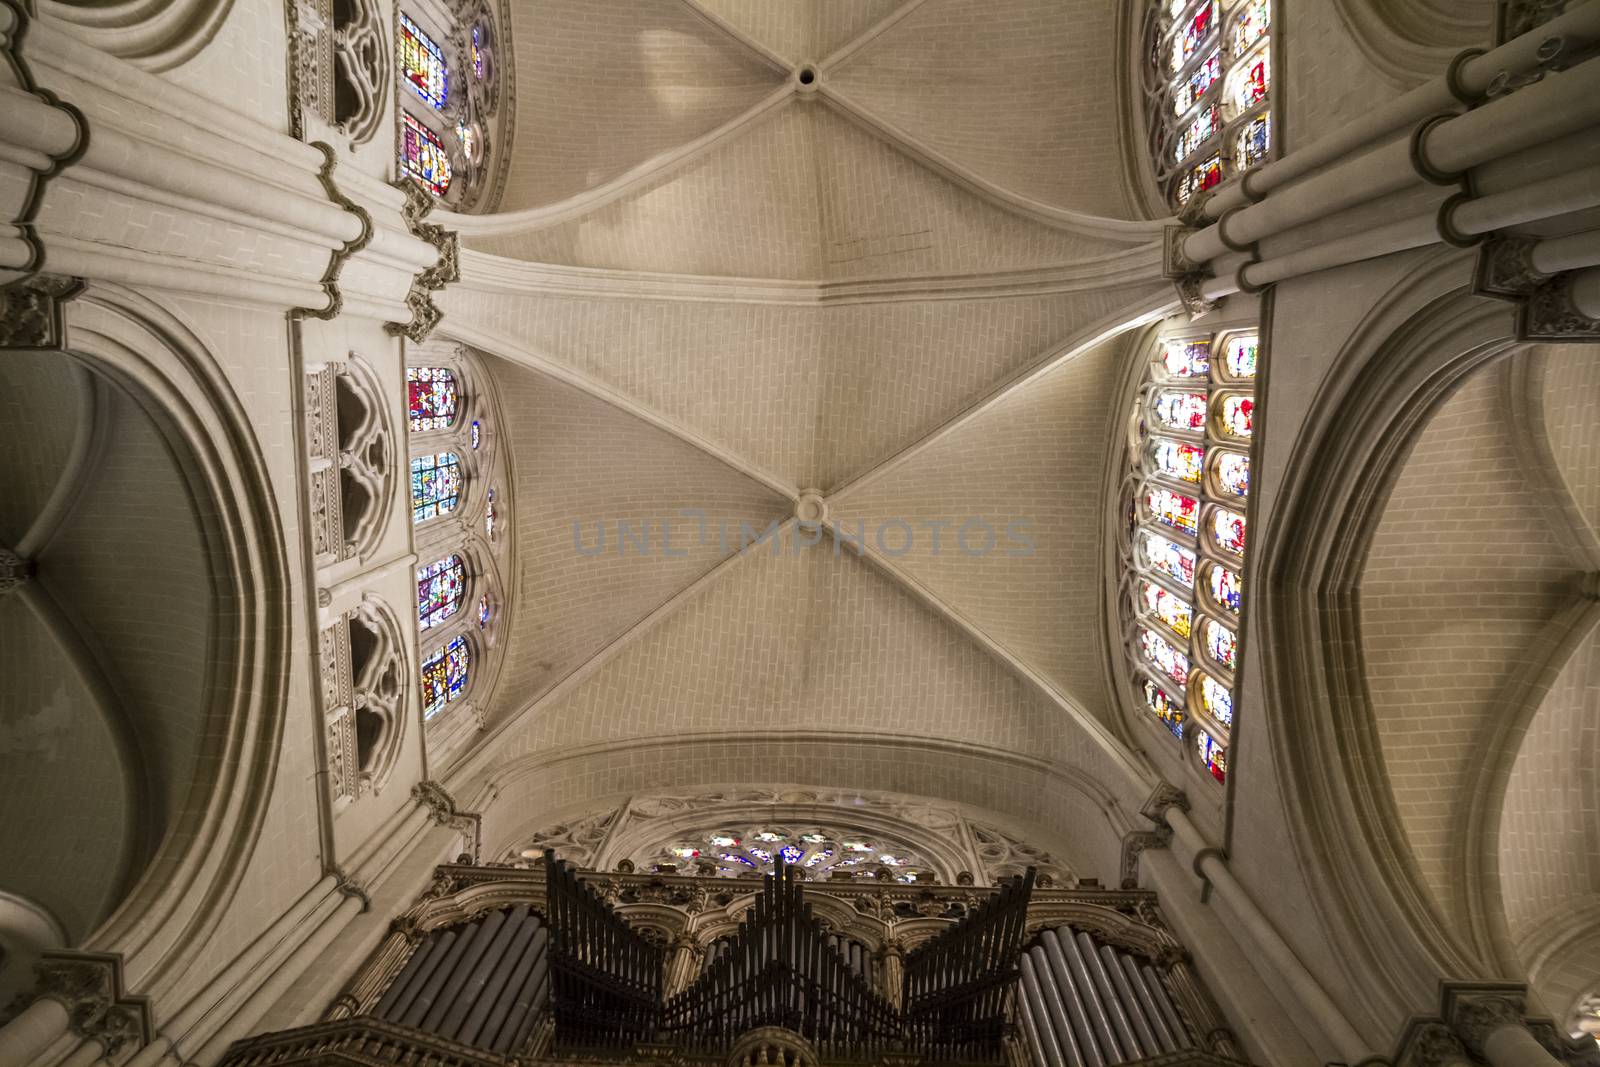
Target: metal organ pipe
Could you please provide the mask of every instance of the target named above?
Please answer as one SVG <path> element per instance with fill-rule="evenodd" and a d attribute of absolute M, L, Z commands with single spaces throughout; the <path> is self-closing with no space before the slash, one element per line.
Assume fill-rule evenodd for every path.
<path fill-rule="evenodd" d="M 1120 964 L 1149 1020 L 1165 1052 L 1177 1051 L 1180 1047 L 1179 1035 L 1182 1031 L 1174 1032 L 1150 990 L 1134 959 L 1124 954 L 1120 959 Z"/>
<path fill-rule="evenodd" d="M 1108 1014 L 1119 1043 L 1127 1060 L 1140 1058 L 1141 1047 L 1120 998 L 1095 950 L 1095 945 L 1086 933 L 1079 931 L 1074 939 L 1079 956 L 1093 983 Z"/>
<path fill-rule="evenodd" d="M 1025 1028 L 1040 1061 L 1047 1067 L 1069 1067 L 1068 1061 L 1057 1038 L 1046 1006 L 1032 959 L 1028 953 L 1023 953 L 1020 958 L 1021 977 L 1024 995 L 1022 1005 Z M 1070 1067 L 1080 1067 L 1082 1062 L 1074 1048 Z"/>
<path fill-rule="evenodd" d="M 1067 1005 L 1071 997 L 1070 993 L 1065 993 L 1056 979 L 1045 950 L 1042 946 L 1036 945 L 1029 952 L 1044 995 L 1048 1023 L 1053 1027 L 1062 1048 L 1076 1067 L 1090 1067 L 1091 1062 L 1098 1064 L 1098 1059 L 1091 1061 L 1075 1030 Z"/>
<path fill-rule="evenodd" d="M 1158 1055 L 1166 1050 L 1158 1041 L 1141 1001 L 1136 995 L 1118 961 L 1117 953 L 1109 946 L 1101 946 L 1099 951 L 1105 971 L 1116 988 L 1118 1000 L 1125 1010 L 1138 1038 L 1138 1043 L 1145 1057 Z"/>
<path fill-rule="evenodd" d="M 1045 931 L 1040 938 L 1051 973 L 1060 992 L 1087 1063 L 1092 1067 L 1105 1067 L 1110 1062 L 1102 1048 L 1086 1009 L 1084 997 L 1071 973 L 1058 941 L 1053 935 L 1053 931 Z"/>

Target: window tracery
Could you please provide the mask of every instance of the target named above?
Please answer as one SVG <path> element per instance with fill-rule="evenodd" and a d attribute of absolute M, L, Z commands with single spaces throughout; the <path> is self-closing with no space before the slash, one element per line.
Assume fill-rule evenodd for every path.
<path fill-rule="evenodd" d="M 397 29 L 400 141 L 399 172 L 456 210 L 471 209 L 485 195 L 489 184 L 491 144 L 499 109 L 499 92 L 496 58 L 497 29 L 488 4 L 480 0 L 442 6 L 421 4 L 399 11 Z"/>
<path fill-rule="evenodd" d="M 1120 603 L 1134 703 L 1155 722 L 1180 739 L 1200 770 L 1221 782 L 1226 776 L 1228 739 L 1234 716 L 1233 689 L 1240 658 L 1238 622 L 1243 600 L 1241 573 L 1248 542 L 1249 447 L 1254 434 L 1254 391 L 1258 343 L 1256 332 L 1197 333 L 1188 329 L 1159 339 L 1146 361 L 1129 420 L 1121 508 L 1124 526 Z"/>
<path fill-rule="evenodd" d="M 1207 193 L 1270 157 L 1273 131 L 1269 112 L 1271 0 L 1152 0 L 1147 13 L 1148 59 L 1146 66 L 1147 132 L 1158 185 L 1173 208 L 1181 209 L 1198 195 Z"/>
<path fill-rule="evenodd" d="M 491 533 L 506 505 L 493 483 L 500 475 L 491 398 L 480 386 L 482 370 L 468 350 L 443 344 L 419 347 L 406 374 L 412 477 L 412 505 L 420 563 L 416 570 L 416 622 L 419 638 L 421 703 L 429 731 L 430 752 L 442 759 L 484 719 L 480 687 L 497 659 L 498 631 L 504 626 L 500 580 L 506 549 Z"/>
<path fill-rule="evenodd" d="M 764 824 L 743 828 L 720 828 L 698 833 L 685 834 L 660 847 L 640 868 L 651 872 L 714 875 L 724 877 L 750 877 L 772 872 L 778 857 L 806 872 L 811 879 L 874 878 L 909 883 L 925 883 L 937 881 L 933 866 L 911 846 L 885 836 L 849 832 L 823 826 L 797 826 Z"/>
<path fill-rule="evenodd" d="M 304 382 L 313 550 L 320 563 L 331 563 L 371 553 L 380 539 L 388 517 L 394 489 L 393 457 L 395 445 L 378 381 L 366 363 L 353 355 L 348 361 L 324 363 L 308 369 Z"/>

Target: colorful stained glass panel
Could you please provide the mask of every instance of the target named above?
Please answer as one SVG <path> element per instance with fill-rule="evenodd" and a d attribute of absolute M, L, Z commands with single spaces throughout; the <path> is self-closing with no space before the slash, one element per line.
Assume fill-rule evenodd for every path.
<path fill-rule="evenodd" d="M 424 631 L 448 619 L 458 611 L 466 591 L 466 579 L 464 563 L 460 556 L 452 555 L 417 569 L 417 596 L 419 629 Z"/>
<path fill-rule="evenodd" d="M 1181 637 L 1187 638 L 1191 634 L 1192 622 L 1192 609 L 1187 601 L 1153 582 L 1145 581 L 1141 583 L 1141 594 L 1145 610 L 1151 615 L 1159 619 Z"/>
<path fill-rule="evenodd" d="M 440 367 L 412 367 L 407 369 L 407 380 L 410 426 L 413 433 L 447 428 L 452 425 L 457 417 L 459 398 L 456 378 L 450 370 Z"/>
<path fill-rule="evenodd" d="M 1239 439 L 1249 439 L 1253 434 L 1253 416 L 1254 402 L 1253 397 L 1233 395 L 1224 398 L 1221 405 L 1220 419 L 1222 428 L 1227 435 Z"/>
<path fill-rule="evenodd" d="M 1204 619 L 1203 624 L 1203 635 L 1207 652 L 1215 662 L 1230 670 L 1235 669 L 1237 654 L 1237 637 L 1233 630 L 1212 619 Z"/>
<path fill-rule="evenodd" d="M 1151 450 L 1151 459 L 1157 472 L 1173 479 L 1198 485 L 1202 479 L 1205 451 L 1201 446 L 1165 438 L 1152 439 Z"/>
<path fill-rule="evenodd" d="M 1194 552 L 1150 531 L 1140 531 L 1141 546 L 1145 559 L 1150 567 L 1166 575 L 1186 588 L 1193 586 L 1196 556 Z"/>
<path fill-rule="evenodd" d="M 488 594 L 484 594 L 480 598 L 477 609 L 478 624 L 480 629 L 486 629 L 491 619 L 491 603 Z"/>
<path fill-rule="evenodd" d="M 1235 555 L 1242 556 L 1244 551 L 1246 532 L 1246 520 L 1244 516 L 1228 509 L 1216 508 L 1211 515 L 1212 536 L 1218 548 Z"/>
<path fill-rule="evenodd" d="M 1237 573 L 1221 565 L 1213 564 L 1208 570 L 1207 583 L 1212 599 L 1219 605 L 1237 616 L 1242 607 L 1242 580 Z"/>
<path fill-rule="evenodd" d="M 1232 696 L 1231 691 L 1215 679 L 1202 674 L 1200 686 L 1202 703 L 1209 716 L 1225 726 L 1231 727 L 1233 719 Z"/>
<path fill-rule="evenodd" d="M 1232 89 L 1233 103 L 1237 111 L 1242 113 L 1254 107 L 1266 98 L 1270 85 L 1270 71 L 1269 52 L 1265 50 L 1248 61 L 1238 75 Z"/>
<path fill-rule="evenodd" d="M 1173 90 L 1173 113 L 1178 116 L 1186 114 L 1194 104 L 1202 98 L 1218 80 L 1222 74 L 1220 51 L 1214 51 L 1185 78 L 1180 81 Z"/>
<path fill-rule="evenodd" d="M 420 98 L 437 110 L 444 109 L 448 98 L 448 72 L 442 49 L 411 19 L 402 12 L 400 16 L 400 46 L 402 75 Z"/>
<path fill-rule="evenodd" d="M 1159 634 L 1149 629 L 1140 628 L 1138 635 L 1140 647 L 1144 657 L 1180 686 L 1186 684 L 1189 668 L 1188 659 Z"/>
<path fill-rule="evenodd" d="M 1210 363 L 1210 342 L 1206 340 L 1191 341 L 1167 341 L 1163 347 L 1161 364 L 1167 375 L 1174 378 L 1203 380 L 1209 375 Z"/>
<path fill-rule="evenodd" d="M 420 523 L 437 516 L 453 512 L 458 505 L 462 482 L 459 458 L 454 452 L 443 452 L 435 455 L 426 455 L 413 458 L 411 462 L 411 489 L 414 523 Z"/>
<path fill-rule="evenodd" d="M 485 72 L 483 48 L 481 38 L 481 27 L 474 25 L 471 32 L 471 57 L 474 75 L 479 80 L 483 79 Z"/>
<path fill-rule="evenodd" d="M 421 672 L 424 719 L 433 717 L 450 702 L 458 698 L 465 689 L 470 667 L 470 649 L 465 637 L 455 637 L 424 661 Z"/>
<path fill-rule="evenodd" d="M 1249 380 L 1254 378 L 1256 374 L 1259 342 L 1257 335 L 1252 334 L 1232 337 L 1225 346 L 1223 366 L 1225 373 L 1231 378 L 1237 380 Z"/>
<path fill-rule="evenodd" d="M 1194 498 L 1157 486 L 1151 486 L 1145 493 L 1143 499 L 1148 515 L 1165 526 L 1193 535 L 1197 534 L 1200 503 Z"/>
<path fill-rule="evenodd" d="M 1172 55 L 1172 70 L 1177 71 L 1194 55 L 1215 30 L 1219 19 L 1217 0 L 1210 0 L 1199 8 L 1174 37 Z"/>
<path fill-rule="evenodd" d="M 1241 9 L 1234 21 L 1233 44 L 1233 56 L 1242 56 L 1250 47 L 1263 38 L 1269 29 L 1270 11 L 1270 0 L 1250 0 Z"/>
<path fill-rule="evenodd" d="M 1222 491 L 1237 497 L 1246 497 L 1249 491 L 1249 459 L 1247 455 L 1230 452 L 1224 452 L 1218 456 L 1216 463 L 1217 480 Z"/>
<path fill-rule="evenodd" d="M 1213 156 L 1194 167 L 1180 178 L 1176 188 L 1177 198 L 1180 204 L 1186 203 L 1194 194 L 1211 189 L 1221 183 L 1224 177 L 1220 156 Z"/>
<path fill-rule="evenodd" d="M 1216 134 L 1221 125 L 1218 106 L 1212 105 L 1201 110 L 1179 135 L 1173 146 L 1173 163 L 1180 163 L 1196 151 L 1199 147 Z"/>
<path fill-rule="evenodd" d="M 439 137 L 407 113 L 403 118 L 403 142 L 401 163 L 405 174 L 436 196 L 442 196 L 449 190 L 452 174 L 447 153 Z"/>
<path fill-rule="evenodd" d="M 1184 710 L 1172 700 L 1169 695 L 1152 681 L 1146 679 L 1142 681 L 1142 693 L 1147 706 L 1168 728 L 1175 736 L 1181 739 L 1184 719 Z"/>
<path fill-rule="evenodd" d="M 1235 159 L 1239 167 L 1247 168 L 1262 162 L 1267 158 L 1270 148 L 1271 123 L 1269 114 L 1262 114 L 1251 120 L 1240 132 L 1236 140 Z"/>
<path fill-rule="evenodd" d="M 495 490 L 491 488 L 488 492 L 485 514 L 485 535 L 491 542 L 495 541 L 498 519 L 498 508 Z"/>
<path fill-rule="evenodd" d="M 1204 430 L 1207 407 L 1207 393 L 1163 389 L 1155 394 L 1152 405 L 1157 421 L 1169 429 L 1198 432 Z"/>
<path fill-rule="evenodd" d="M 1196 731 L 1196 749 L 1203 765 L 1218 782 L 1225 782 L 1227 765 L 1225 749 L 1205 731 Z"/>

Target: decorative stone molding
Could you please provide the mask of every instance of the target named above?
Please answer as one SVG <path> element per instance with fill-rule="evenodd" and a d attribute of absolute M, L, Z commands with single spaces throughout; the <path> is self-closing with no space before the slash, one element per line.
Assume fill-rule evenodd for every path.
<path fill-rule="evenodd" d="M 36 572 L 35 564 L 8 548 L 0 545 L 0 597 L 31 580 Z"/>
<path fill-rule="evenodd" d="M 1501 1028 L 1522 1026 L 1524 1003 L 1523 994 L 1513 987 L 1475 993 L 1467 993 L 1456 998 L 1447 1016 L 1455 1033 L 1466 1047 L 1478 1058 L 1486 1058 L 1485 1045 L 1490 1035 Z"/>
<path fill-rule="evenodd" d="M 408 323 L 389 322 L 384 329 L 393 336 L 404 336 L 416 343 L 425 342 L 442 318 L 442 314 L 432 301 L 431 294 L 458 280 L 460 276 L 458 236 L 454 233 L 423 221 L 436 202 L 413 181 L 403 178 L 391 183 L 406 194 L 407 201 L 401 211 L 412 235 L 432 245 L 439 253 L 438 263 L 420 272 L 413 281 L 406 303 L 413 315 Z"/>
<path fill-rule="evenodd" d="M 1138 888 L 1139 859 L 1143 852 L 1149 849 L 1163 849 L 1170 845 L 1172 831 L 1164 825 L 1153 831 L 1132 831 L 1123 836 L 1120 869 L 1120 887 L 1126 891 Z"/>
<path fill-rule="evenodd" d="M 1194 227 L 1179 225 L 1168 225 L 1163 232 L 1163 278 L 1177 280 L 1200 271 L 1205 264 L 1195 262 L 1184 253 L 1186 241 L 1198 231 Z"/>
<path fill-rule="evenodd" d="M 334 122 L 333 53 L 332 43 L 333 35 L 332 0 L 295 0 L 285 5 L 290 53 L 288 73 L 289 81 L 291 134 L 298 139 L 304 139 L 304 116 L 314 114 L 329 126 Z"/>
<path fill-rule="evenodd" d="M 1473 286 L 1474 293 L 1510 299 L 1526 298 L 1531 292 L 1552 277 L 1533 266 L 1532 255 L 1538 242 L 1531 238 L 1511 236 L 1495 237 L 1484 244 L 1478 257 Z"/>
<path fill-rule="evenodd" d="M 1161 781 L 1155 786 L 1150 795 L 1141 807 L 1139 812 L 1146 818 L 1159 825 L 1164 824 L 1166 811 L 1171 808 L 1187 813 L 1191 808 L 1186 795 L 1180 788 L 1166 781 Z"/>
<path fill-rule="evenodd" d="M 818 1067 L 819 1063 L 814 1047 L 800 1034 L 782 1027 L 758 1027 L 740 1036 L 734 1043 L 725 1062 L 725 1067 Z"/>
<path fill-rule="evenodd" d="M 361 904 L 361 913 L 365 913 L 371 909 L 371 900 L 367 890 L 361 883 L 351 877 L 342 868 L 335 866 L 331 871 L 336 880 L 336 892 L 345 897 L 359 900 Z"/>
<path fill-rule="evenodd" d="M 357 218 L 360 223 L 360 229 L 357 235 L 332 252 L 328 265 L 321 280 L 321 285 L 327 297 L 327 306 L 320 309 L 296 308 L 298 314 L 325 320 L 336 318 L 343 310 L 343 295 L 339 287 L 339 278 L 346 262 L 367 247 L 373 236 L 374 228 L 371 214 L 342 193 L 333 179 L 337 157 L 332 147 L 325 142 L 317 141 L 310 145 L 322 154 L 323 162 L 317 175 L 329 200 Z"/>
<path fill-rule="evenodd" d="M 427 807 L 433 822 L 455 829 L 463 835 L 469 846 L 468 852 L 464 854 L 464 862 L 475 865 L 480 861 L 481 845 L 481 814 L 458 811 L 454 800 L 440 784 L 431 780 L 422 780 L 413 786 L 411 794 L 416 802 Z"/>
<path fill-rule="evenodd" d="M 385 102 L 393 79 L 392 60 L 393 50 L 386 41 L 383 30 L 384 20 L 374 0 L 349 0 L 348 6 L 354 16 L 347 22 L 334 22 L 331 52 L 336 66 L 335 76 L 342 85 L 350 102 L 345 108 L 340 106 L 341 95 L 336 90 L 332 108 L 334 121 L 338 129 L 351 139 L 352 147 L 370 141 L 380 127 L 385 114 Z"/>
<path fill-rule="evenodd" d="M 1216 310 L 1220 305 L 1220 301 L 1210 299 L 1204 296 L 1202 290 L 1206 278 L 1197 274 L 1189 274 L 1177 280 L 1176 287 L 1180 300 L 1190 314 L 1196 316 Z"/>
<path fill-rule="evenodd" d="M 1401 1039 L 1399 1051 L 1393 1061 L 1395 1067 L 1447 1067 L 1468 1058 L 1465 1047 L 1450 1027 L 1439 1021 L 1416 1019 L 1410 1024 Z"/>
<path fill-rule="evenodd" d="M 36 966 L 38 998 L 57 1000 L 68 1010 L 69 1030 L 81 1038 L 101 1042 L 106 1058 L 114 1058 L 125 1046 L 146 1044 L 154 1031 L 147 998 L 127 995 L 123 986 L 121 957 L 115 954 L 47 952 Z"/>
<path fill-rule="evenodd" d="M 62 306 L 81 290 L 81 282 L 77 279 L 39 273 L 0 288 L 0 349 L 55 349 L 63 345 L 65 332 Z"/>
<path fill-rule="evenodd" d="M 319 633 L 319 669 L 327 738 L 326 754 L 332 795 L 335 801 L 356 799 L 358 787 L 354 716 L 353 681 L 351 671 L 348 618 L 343 616 L 334 624 Z"/>
<path fill-rule="evenodd" d="M 396 477 L 391 457 L 396 449 L 380 382 L 365 362 L 353 354 L 347 362 L 325 364 L 307 372 L 304 384 L 313 550 L 320 566 L 370 554 L 380 541 L 390 513 Z"/>
<path fill-rule="evenodd" d="M 1527 297 L 1520 308 L 1517 325 L 1517 339 L 1523 341 L 1548 341 L 1560 343 L 1600 342 L 1600 320 L 1587 315 L 1576 305 L 1572 290 L 1573 278 L 1571 274 L 1562 274 L 1537 287 Z"/>

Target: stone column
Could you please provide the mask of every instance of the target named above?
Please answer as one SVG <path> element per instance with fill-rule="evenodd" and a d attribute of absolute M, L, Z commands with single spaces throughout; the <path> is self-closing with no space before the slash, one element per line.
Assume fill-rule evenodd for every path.
<path fill-rule="evenodd" d="M 904 976 L 904 948 L 900 941 L 890 938 L 884 945 L 880 953 L 883 993 L 893 1007 L 898 1009 L 903 1007 L 902 999 Z"/>
<path fill-rule="evenodd" d="M 1450 1023 L 1467 1050 L 1494 1067 L 1562 1067 L 1562 1062 L 1550 1053 L 1527 1028 L 1524 1018 L 1524 995 L 1519 988 L 1508 987 L 1498 990 L 1472 991 L 1469 986 L 1446 994 L 1446 1007 Z"/>
<path fill-rule="evenodd" d="M 671 997 L 685 990 L 699 972 L 704 951 L 691 935 L 684 933 L 675 938 L 670 947 L 671 951 L 667 966 L 663 989 L 663 996 Z"/>

